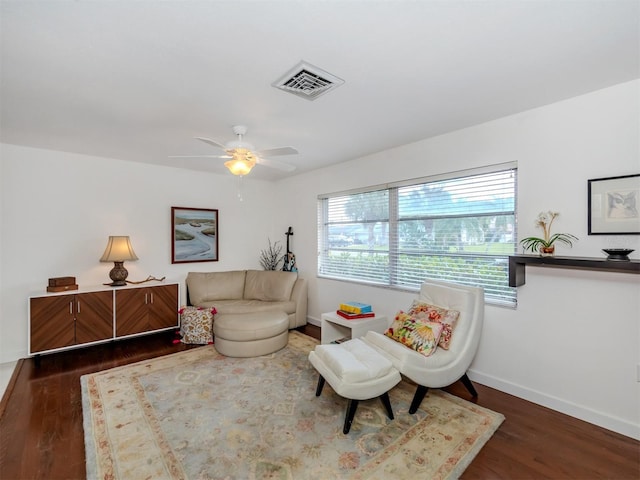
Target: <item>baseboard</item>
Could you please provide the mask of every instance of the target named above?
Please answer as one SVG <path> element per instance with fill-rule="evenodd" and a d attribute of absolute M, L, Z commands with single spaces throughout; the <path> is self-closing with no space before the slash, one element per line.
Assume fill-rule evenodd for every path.
<path fill-rule="evenodd" d="M 469 370 L 468 375 L 470 379 L 478 383 L 498 390 L 576 418 L 629 437 L 640 440 L 640 425 L 636 425 L 632 423 L 585 407 L 562 399 L 509 382 L 504 381 L 498 378 L 473 370 Z"/>
<path fill-rule="evenodd" d="M 0 420 L 3 417 L 5 412 L 8 401 L 13 392 L 18 376 L 24 364 L 24 359 L 19 359 L 16 363 L 11 376 L 7 383 L 1 398 L 0 403 Z"/>
<path fill-rule="evenodd" d="M 309 317 L 307 317 L 307 320 L 309 324 L 319 327 L 321 327 L 321 320 L 315 318 Z"/>
<path fill-rule="evenodd" d="M 24 350 L 12 349 L 3 349 L 5 350 L 0 352 L 0 364 L 11 363 L 15 362 L 22 358 L 26 358 L 28 353 Z"/>

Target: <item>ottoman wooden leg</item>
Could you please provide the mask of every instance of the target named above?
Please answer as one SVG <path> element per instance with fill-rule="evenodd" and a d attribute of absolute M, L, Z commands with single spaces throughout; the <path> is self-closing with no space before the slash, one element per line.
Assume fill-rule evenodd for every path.
<path fill-rule="evenodd" d="M 352 423 L 356 412 L 359 400 L 348 399 L 348 403 L 346 412 L 344 425 L 343 429 L 343 433 L 346 434 L 349 432 Z"/>
<path fill-rule="evenodd" d="M 386 410 L 389 419 L 393 420 L 395 418 L 394 417 L 389 397 L 388 392 L 386 392 L 379 397 L 382 403 Z"/>
<path fill-rule="evenodd" d="M 325 382 L 324 376 L 320 375 L 319 376 L 316 392 L 316 396 L 320 396 L 321 393 L 323 389 Z"/>

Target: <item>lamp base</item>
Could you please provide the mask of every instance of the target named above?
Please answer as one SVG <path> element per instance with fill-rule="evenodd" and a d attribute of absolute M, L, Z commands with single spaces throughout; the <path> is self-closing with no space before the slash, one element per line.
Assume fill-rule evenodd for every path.
<path fill-rule="evenodd" d="M 126 286 L 126 279 L 128 275 L 128 271 L 126 269 L 123 265 L 124 262 L 114 262 L 114 268 L 109 272 L 109 276 L 113 282 L 109 286 Z"/>

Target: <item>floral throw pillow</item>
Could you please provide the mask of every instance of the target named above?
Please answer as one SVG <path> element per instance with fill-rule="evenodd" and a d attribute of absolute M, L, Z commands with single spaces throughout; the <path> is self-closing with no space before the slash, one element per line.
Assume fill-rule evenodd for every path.
<path fill-rule="evenodd" d="M 439 339 L 442 333 L 443 327 L 442 323 L 417 320 L 408 314 L 401 311 L 396 316 L 394 321 L 385 334 L 391 338 L 427 357 L 433 354 L 437 348 Z"/>
<path fill-rule="evenodd" d="M 439 346 L 444 349 L 449 349 L 452 335 L 454 329 L 460 314 L 458 310 L 449 310 L 445 308 L 414 300 L 414 301 L 408 313 L 411 316 L 419 320 L 442 323 L 443 327 L 443 331 L 439 341 Z"/>
<path fill-rule="evenodd" d="M 180 315 L 180 333 L 182 342 L 188 344 L 209 344 L 213 343 L 213 322 L 214 316 L 217 312 L 215 308 L 207 308 L 192 306 L 183 306 L 178 312 Z"/>

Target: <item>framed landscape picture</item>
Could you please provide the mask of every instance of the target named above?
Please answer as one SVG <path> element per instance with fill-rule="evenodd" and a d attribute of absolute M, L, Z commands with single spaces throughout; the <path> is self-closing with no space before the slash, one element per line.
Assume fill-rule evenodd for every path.
<path fill-rule="evenodd" d="M 588 180 L 588 235 L 605 234 L 609 235 L 632 234 L 640 234 L 640 174 L 594 179 Z"/>
<path fill-rule="evenodd" d="M 184 263 L 218 261 L 218 236 L 219 232 L 218 223 L 218 209 L 171 207 L 172 249 L 172 263 Z"/>

